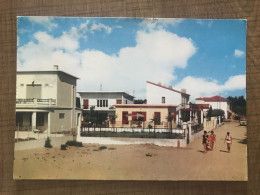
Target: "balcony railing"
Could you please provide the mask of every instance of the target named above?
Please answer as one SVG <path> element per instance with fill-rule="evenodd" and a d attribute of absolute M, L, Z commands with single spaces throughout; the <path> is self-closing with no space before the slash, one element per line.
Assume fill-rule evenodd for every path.
<path fill-rule="evenodd" d="M 54 99 L 39 99 L 34 98 L 30 99 L 16 99 L 16 105 L 26 105 L 30 106 L 28 105 L 41 106 L 51 106 L 56 105 L 56 100 Z"/>

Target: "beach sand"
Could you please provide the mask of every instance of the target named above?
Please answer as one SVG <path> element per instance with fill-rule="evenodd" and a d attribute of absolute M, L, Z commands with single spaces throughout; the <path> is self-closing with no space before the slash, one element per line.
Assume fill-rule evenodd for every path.
<path fill-rule="evenodd" d="M 93 144 L 86 144 L 82 147 L 68 147 L 67 150 L 61 150 L 58 147 L 49 149 L 43 148 L 15 151 L 14 174 L 14 179 L 62 179 L 95 180 L 222 180 L 228 180 L 239 181 L 247 180 L 247 146 L 244 142 L 246 141 L 246 127 L 240 126 L 238 122 L 227 122 L 222 126 L 215 129 L 217 141 L 215 145 L 214 151 L 208 151 L 205 155 L 203 152 L 203 146 L 200 138 L 196 140 L 185 148 L 163 147 L 149 144 L 141 145 L 105 145 L 107 149 L 100 149 L 99 147 L 104 145 Z M 231 147 L 231 153 L 227 153 L 226 145 L 224 141 L 227 130 L 231 133 L 233 140 Z"/>

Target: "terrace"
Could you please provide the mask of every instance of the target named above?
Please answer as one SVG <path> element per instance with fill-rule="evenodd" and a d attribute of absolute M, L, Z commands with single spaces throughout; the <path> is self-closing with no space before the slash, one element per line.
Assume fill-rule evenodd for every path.
<path fill-rule="evenodd" d="M 16 106 L 52 106 L 56 105 L 56 99 L 41 99 L 33 98 L 31 99 L 16 99 Z"/>

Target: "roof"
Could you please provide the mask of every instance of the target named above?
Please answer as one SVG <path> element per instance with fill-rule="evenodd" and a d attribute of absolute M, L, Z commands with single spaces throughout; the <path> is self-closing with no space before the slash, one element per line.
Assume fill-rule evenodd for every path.
<path fill-rule="evenodd" d="M 195 99 L 198 100 L 202 100 L 206 102 L 228 102 L 229 100 L 220 96 L 213 96 L 211 97 L 200 97 Z"/>
<path fill-rule="evenodd" d="M 80 91 L 82 92 L 78 92 L 76 93 L 83 94 L 93 94 L 97 93 L 102 94 L 100 93 L 105 94 L 113 94 L 118 93 L 125 94 L 133 98 L 135 97 L 125 92 L 121 91 Z"/>
<path fill-rule="evenodd" d="M 117 105 L 112 105 L 119 108 L 175 108 L 178 106 L 176 105 L 166 105 L 150 104 L 115 104 Z"/>
<path fill-rule="evenodd" d="M 145 81 L 148 83 L 162 88 L 172 91 L 182 94 L 184 94 L 189 96 L 191 95 L 184 92 L 179 91 L 168 87 L 166 87 L 162 85 L 158 84 L 148 81 Z"/>
<path fill-rule="evenodd" d="M 56 74 L 60 73 L 73 77 L 77 79 L 79 79 L 79 78 L 70 74 L 60 70 L 56 70 L 42 71 L 38 70 L 40 71 L 17 71 L 17 74 L 21 73 L 21 74 L 25 73 L 25 74 L 29 73 L 27 74 L 51 74 L 56 73 Z"/>
<path fill-rule="evenodd" d="M 195 107 L 203 109 L 209 109 L 210 105 L 211 104 L 195 104 L 196 106 Z"/>

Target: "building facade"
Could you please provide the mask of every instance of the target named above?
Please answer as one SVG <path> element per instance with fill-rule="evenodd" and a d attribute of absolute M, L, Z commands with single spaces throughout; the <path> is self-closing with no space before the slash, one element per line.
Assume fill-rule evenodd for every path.
<path fill-rule="evenodd" d="M 147 104 L 162 104 L 160 105 L 170 104 L 179 106 L 180 105 L 185 105 L 189 103 L 189 97 L 190 95 L 186 93 L 186 90 L 184 89 L 181 91 L 176 90 L 171 87 L 172 86 L 167 87 L 160 84 L 152 83 L 154 82 L 147 81 L 146 84 L 146 92 Z"/>
<path fill-rule="evenodd" d="M 211 97 L 202 97 L 196 98 L 195 103 L 196 104 L 210 104 L 208 105 L 212 107 L 212 109 L 221 109 L 223 110 L 225 114 L 225 118 L 227 118 L 229 109 L 229 100 L 220 96 L 213 96 Z"/>
<path fill-rule="evenodd" d="M 81 115 L 81 109 L 76 107 L 76 83 L 78 78 L 62 71 L 56 70 L 51 71 L 17 71 L 16 104 L 16 124 L 20 130 L 31 128 L 30 129 L 48 133 L 63 132 L 68 132 L 80 125 Z"/>
<path fill-rule="evenodd" d="M 117 118 L 116 118 L 114 126 L 117 127 L 137 127 L 148 128 L 148 125 L 156 125 L 156 128 L 168 128 L 169 123 L 168 122 L 167 118 L 169 115 L 173 115 L 176 111 L 176 106 L 172 105 L 158 105 L 138 104 L 117 104 L 119 105 L 115 105 L 116 109 L 116 114 Z"/>
<path fill-rule="evenodd" d="M 87 122 L 93 123 L 94 122 L 90 120 L 96 120 L 94 119 L 90 119 L 89 113 L 92 111 L 96 113 L 97 116 L 98 114 L 99 120 L 100 118 L 99 123 L 104 123 L 106 119 L 107 120 L 109 116 L 113 116 L 115 113 L 115 109 L 114 105 L 119 104 L 133 104 L 134 100 L 134 97 L 124 92 L 117 92 L 99 91 L 93 92 L 88 91 L 84 92 L 78 92 L 79 96 L 80 94 L 81 103 L 83 111 L 84 121 L 89 121 Z"/>

